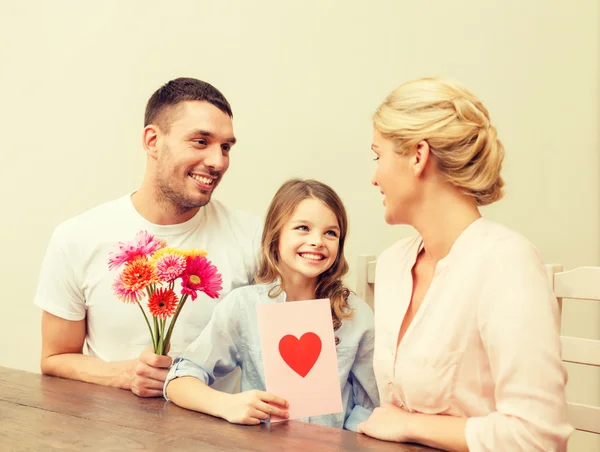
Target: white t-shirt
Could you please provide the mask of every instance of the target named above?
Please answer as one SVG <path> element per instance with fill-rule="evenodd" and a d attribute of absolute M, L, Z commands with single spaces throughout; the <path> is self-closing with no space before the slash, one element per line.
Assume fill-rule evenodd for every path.
<path fill-rule="evenodd" d="M 179 248 L 202 248 L 208 252 L 207 258 L 216 266 L 223 279 L 221 298 L 235 288 L 251 284 L 256 270 L 263 225 L 257 216 L 227 209 L 219 201 L 213 200 L 188 221 L 174 225 L 155 225 L 143 218 L 134 207 L 129 194 L 118 199 L 98 206 L 60 224 L 53 232 L 42 266 L 34 304 L 57 317 L 75 321 L 87 318 L 86 342 L 89 354 L 108 362 L 136 359 L 144 349 L 151 346 L 150 332 L 137 305 L 120 302 L 113 293 L 112 285 L 119 269 L 108 270 L 109 253 L 115 250 L 117 242 L 133 240 L 137 232 L 144 230 L 165 240 L 168 246 Z M 197 337 L 210 320 L 213 309 L 218 301 L 199 292 L 196 300 L 188 299 L 179 316 L 172 335 L 169 356 L 178 356 Z M 148 314 L 146 296 L 141 304 Z"/>

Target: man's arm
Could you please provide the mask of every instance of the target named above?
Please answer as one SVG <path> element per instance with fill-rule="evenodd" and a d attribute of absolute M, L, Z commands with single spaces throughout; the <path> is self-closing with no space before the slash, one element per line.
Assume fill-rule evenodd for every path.
<path fill-rule="evenodd" d="M 42 321 L 42 347 L 41 370 L 43 374 L 55 376 L 129 390 L 141 397 L 157 397 L 162 395 L 163 386 L 171 361 L 171 357 L 155 355 L 151 349 L 144 350 L 138 360 L 115 362 L 106 362 L 98 358 L 84 355 L 83 349 L 86 333 L 86 320 L 73 321 L 62 319 L 43 310 Z"/>

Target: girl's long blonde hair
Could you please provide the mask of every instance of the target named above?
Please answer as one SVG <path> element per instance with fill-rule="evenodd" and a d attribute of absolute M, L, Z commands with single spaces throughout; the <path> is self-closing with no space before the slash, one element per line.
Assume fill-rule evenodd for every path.
<path fill-rule="evenodd" d="M 306 199 L 317 199 L 327 206 L 336 216 L 340 228 L 338 253 L 333 265 L 326 271 L 318 276 L 315 298 L 330 298 L 333 326 L 335 331 L 340 328 L 343 320 L 351 317 L 353 313 L 348 304 L 350 290 L 343 285 L 342 278 L 348 271 L 348 264 L 344 256 L 344 245 L 348 228 L 347 213 L 341 200 L 332 188 L 325 184 L 314 180 L 291 179 L 284 183 L 279 189 L 271 202 L 267 212 L 262 238 L 261 252 L 258 270 L 254 280 L 259 283 L 271 283 L 281 278 L 278 255 L 279 239 L 283 227 L 292 216 L 300 203 Z M 269 292 L 269 296 L 273 298 L 277 296 L 285 289 L 281 286 L 276 286 Z M 336 337 L 336 343 L 340 342 Z"/>

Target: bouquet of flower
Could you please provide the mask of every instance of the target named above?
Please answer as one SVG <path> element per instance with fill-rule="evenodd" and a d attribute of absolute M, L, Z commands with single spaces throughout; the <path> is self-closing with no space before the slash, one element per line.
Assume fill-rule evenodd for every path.
<path fill-rule="evenodd" d="M 188 297 L 195 300 L 199 291 L 212 298 L 217 298 L 222 287 L 222 278 L 217 269 L 206 257 L 206 251 L 199 249 L 181 250 L 167 246 L 165 241 L 150 234 L 146 231 L 139 231 L 132 242 L 118 242 L 116 251 L 109 254 L 109 270 L 121 268 L 113 284 L 113 290 L 118 299 L 127 303 L 134 303 L 138 305 L 146 321 L 152 340 L 155 354 L 166 355 L 175 323 Z M 147 306 L 152 318 L 152 326 L 141 304 L 144 296 L 147 296 Z M 175 292 L 180 290 L 180 296 Z"/>

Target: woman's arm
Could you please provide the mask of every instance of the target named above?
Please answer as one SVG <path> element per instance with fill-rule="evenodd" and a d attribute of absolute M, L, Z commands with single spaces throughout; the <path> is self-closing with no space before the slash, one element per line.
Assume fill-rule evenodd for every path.
<path fill-rule="evenodd" d="M 567 375 L 560 353 L 560 313 L 543 262 L 534 247 L 524 240 L 520 241 L 511 240 L 510 243 L 499 243 L 493 253 L 493 259 L 489 266 L 477 313 L 478 324 L 482 344 L 487 356 L 495 385 L 494 392 L 496 411 L 486 416 L 469 418 L 466 427 L 467 443 L 472 450 L 491 451 L 501 446 L 508 450 L 521 451 L 566 451 L 566 443 L 573 429 L 567 422 L 565 390 Z"/>
<path fill-rule="evenodd" d="M 391 404 L 384 404 L 380 408 L 376 408 L 368 421 L 358 426 L 358 432 L 386 441 L 401 442 L 411 442 L 423 444 L 438 449 L 460 452 L 468 451 L 465 435 L 465 427 L 467 420 L 463 418 L 449 416 L 420 414 L 407 412 Z"/>

